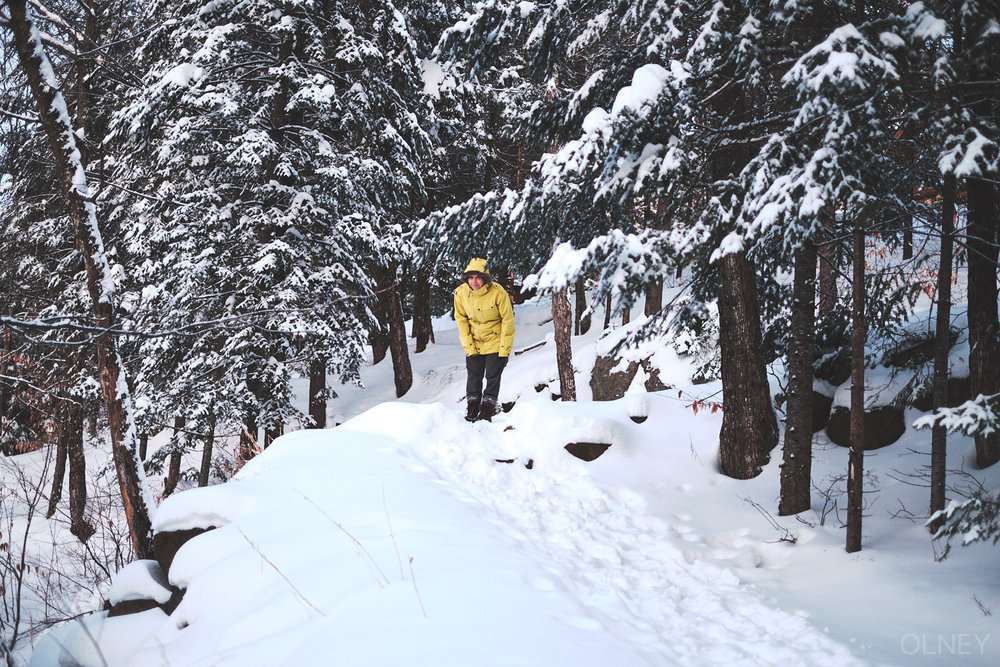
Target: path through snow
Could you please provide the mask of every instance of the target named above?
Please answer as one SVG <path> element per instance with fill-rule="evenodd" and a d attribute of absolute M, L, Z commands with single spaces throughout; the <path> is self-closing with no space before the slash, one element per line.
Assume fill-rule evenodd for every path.
<path fill-rule="evenodd" d="M 533 582 L 541 591 L 556 587 L 578 599 L 591 612 L 593 632 L 611 632 L 645 652 L 652 664 L 764 665 L 793 664 L 839 665 L 860 664 L 847 649 L 827 637 L 801 616 L 773 608 L 755 588 L 741 583 L 732 572 L 688 556 L 676 543 L 692 537 L 682 513 L 673 525 L 645 513 L 645 502 L 636 494 L 623 489 L 603 488 L 588 472 L 588 464 L 573 458 L 562 449 L 560 436 L 606 430 L 610 421 L 572 415 L 595 412 L 594 406 L 534 403 L 490 424 L 466 425 L 457 414 L 440 406 L 385 404 L 348 423 L 345 428 L 385 432 L 387 423 L 406 424 L 392 435 L 413 447 L 414 454 L 456 494 L 480 506 L 484 518 L 497 524 L 542 568 Z M 627 438 L 618 433 L 616 446 L 628 449 Z M 611 427 L 626 431 L 629 427 L 618 421 Z M 513 464 L 496 463 L 496 459 L 515 459 Z"/>

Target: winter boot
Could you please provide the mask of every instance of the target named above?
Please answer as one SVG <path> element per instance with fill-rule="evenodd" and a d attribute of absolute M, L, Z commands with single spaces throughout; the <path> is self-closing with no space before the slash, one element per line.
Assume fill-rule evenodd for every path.
<path fill-rule="evenodd" d="M 480 407 L 478 414 L 478 420 L 482 420 L 490 422 L 492 421 L 492 417 L 497 414 L 497 408 L 496 403 L 488 399 L 484 399 Z"/>
<path fill-rule="evenodd" d="M 481 401 L 478 399 L 469 399 L 467 405 L 467 411 L 465 417 L 466 421 L 473 422 L 478 418 L 480 411 L 480 407 Z"/>

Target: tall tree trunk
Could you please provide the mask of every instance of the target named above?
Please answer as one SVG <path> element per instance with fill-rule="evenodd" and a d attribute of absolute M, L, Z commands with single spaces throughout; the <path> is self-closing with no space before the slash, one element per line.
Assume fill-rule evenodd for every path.
<path fill-rule="evenodd" d="M 7 376 L 11 357 L 11 340 L 12 332 L 9 328 L 5 327 L 2 333 L 2 340 L 3 344 L 0 350 L 0 375 Z M 10 405 L 12 394 L 6 383 L 0 382 L 0 414 L 9 415 Z M 10 455 L 5 446 L 0 446 L 0 455 Z M 4 434 L 3 421 L 0 419 L 0 440 L 2 440 Z M 12 308 L 8 307 L 8 315 L 13 316 Z"/>
<path fill-rule="evenodd" d="M 591 314 L 583 315 L 587 308 L 587 304 L 585 284 L 585 279 L 581 276 L 576 280 L 575 289 L 575 306 L 574 323 L 576 335 L 582 335 L 588 332 L 591 325 Z"/>
<path fill-rule="evenodd" d="M 400 296 L 396 284 L 394 272 L 389 268 L 378 266 L 373 268 L 373 272 L 379 294 L 380 309 L 384 314 L 388 332 L 387 341 L 393 364 L 394 380 L 397 397 L 401 397 L 412 387 L 413 375 L 408 352 L 407 340 Z"/>
<path fill-rule="evenodd" d="M 1000 390 L 997 375 L 1000 362 L 997 346 L 998 322 L 997 302 L 998 218 L 998 201 L 996 185 L 982 179 L 969 178 L 968 183 L 968 224 L 966 233 L 968 249 L 968 298 L 970 353 L 970 388 L 972 396 L 996 394 Z M 975 436 L 977 466 L 984 469 L 1000 460 L 1000 433 Z"/>
<path fill-rule="evenodd" d="M 24 0 L 6 0 L 10 11 L 8 24 L 14 34 L 15 45 L 54 158 L 69 216 L 73 224 L 76 245 L 84 261 L 88 291 L 93 303 L 97 330 L 102 331 L 96 338 L 99 380 L 108 414 L 113 456 L 132 544 L 137 557 L 143 559 L 153 557 L 150 512 L 153 502 L 137 452 L 131 398 L 127 390 L 126 375 L 116 340 L 110 333 L 115 325 L 111 274 L 85 172 L 79 158 L 75 134 L 65 110 L 66 106 L 36 28 L 27 17 Z"/>
<path fill-rule="evenodd" d="M 311 428 L 321 429 L 326 427 L 326 410 L 327 406 L 325 397 L 327 366 L 325 359 L 316 359 L 311 362 L 310 371 L 309 400 L 309 414 L 312 420 Z"/>
<path fill-rule="evenodd" d="M 148 444 L 148 440 L 149 436 L 147 432 L 140 435 L 139 442 L 139 457 L 141 461 L 145 461 L 147 454 Z"/>
<path fill-rule="evenodd" d="M 576 401 L 575 379 L 573 370 L 571 341 L 572 325 L 572 317 L 570 305 L 566 289 L 552 293 L 552 311 L 558 375 L 559 376 L 561 400 L 566 401 Z"/>
<path fill-rule="evenodd" d="M 86 55 L 77 57 L 74 62 L 76 73 L 76 88 L 74 97 L 76 106 L 75 115 L 77 128 L 82 131 L 83 136 L 89 138 L 92 134 L 91 129 L 90 80 L 93 72 L 92 61 L 93 55 L 88 54 L 95 52 L 96 41 L 98 36 L 98 29 L 97 18 L 92 7 L 85 3 L 80 3 L 84 13 L 84 25 L 82 39 L 76 43 L 77 52 Z M 81 156 L 81 162 L 86 165 L 90 160 L 89 152 L 85 142 L 78 142 L 77 146 Z"/>
<path fill-rule="evenodd" d="M 956 177 L 947 174 L 944 178 L 942 193 L 941 230 L 941 245 L 937 287 L 936 333 L 933 382 L 933 407 L 935 411 L 947 405 L 949 371 L 951 298 L 952 263 L 956 189 Z M 932 430 L 931 457 L 931 475 L 930 514 L 944 509 L 946 488 L 946 456 L 947 432 L 943 425 L 936 423 Z"/>
<path fill-rule="evenodd" d="M 611 319 L 612 305 L 612 301 L 611 294 L 608 294 L 605 300 L 605 313 L 603 325 L 603 330 L 607 330 L 610 326 Z"/>
<path fill-rule="evenodd" d="M 185 417 L 178 416 L 174 418 L 173 436 L 175 451 L 170 453 L 168 468 L 168 473 L 164 481 L 164 496 L 169 496 L 174 492 L 179 481 L 180 469 L 182 458 L 181 446 L 180 441 L 182 437 L 181 431 L 185 427 L 186 421 Z"/>
<path fill-rule="evenodd" d="M 254 457 L 259 451 L 259 426 L 256 415 L 247 415 L 242 426 L 240 437 L 239 456 L 239 461 L 245 463 Z"/>
<path fill-rule="evenodd" d="M 198 487 L 204 487 L 208 485 L 210 478 L 217 418 L 213 406 L 208 417 L 207 429 L 198 480 Z"/>
<path fill-rule="evenodd" d="M 83 434 L 83 413 L 80 405 L 71 402 L 68 407 L 67 414 L 68 436 L 66 444 L 69 466 L 69 480 L 70 532 L 82 542 L 86 542 L 94 533 L 95 529 L 85 518 L 87 499 L 87 476 Z"/>
<path fill-rule="evenodd" d="M 787 414 L 780 481 L 779 515 L 786 516 L 810 509 L 812 425 L 813 417 L 813 354 L 815 346 L 815 313 L 817 252 L 813 241 L 805 241 L 795 254 L 790 338 L 787 356 L 789 369 Z"/>
<path fill-rule="evenodd" d="M 630 315 L 631 307 L 624 307 L 622 314 L 622 327 L 628 324 L 630 320 Z"/>
<path fill-rule="evenodd" d="M 65 477 L 67 458 L 67 444 L 69 427 L 68 420 L 68 399 L 61 398 L 57 403 L 58 432 L 57 437 L 55 461 L 52 484 L 46 516 L 50 518 L 54 515 L 61 498 Z"/>
<path fill-rule="evenodd" d="M 720 286 L 718 303 L 723 394 L 723 417 L 720 435 L 720 469 L 723 474 L 738 479 L 748 479 L 759 475 L 778 439 L 777 421 L 772 407 L 763 356 L 759 310 L 752 266 L 742 252 L 727 254 L 719 260 Z"/>
<path fill-rule="evenodd" d="M 644 314 L 647 316 L 652 316 L 660 312 L 662 308 L 663 283 L 662 279 L 656 279 L 647 286 Z"/>
<path fill-rule="evenodd" d="M 386 311 L 387 297 L 383 294 L 383 290 L 388 291 L 388 287 L 380 283 L 377 276 L 380 272 L 378 268 L 373 268 L 372 272 L 376 277 L 376 299 L 372 307 L 372 311 L 375 316 L 373 327 L 369 332 L 369 342 L 372 348 L 373 364 L 377 364 L 386 358 L 389 351 L 389 336 L 388 315 Z"/>
<path fill-rule="evenodd" d="M 432 339 L 432 325 L 430 299 L 431 294 L 429 269 L 425 266 L 421 266 L 416 273 L 414 284 L 413 303 L 413 317 L 412 330 L 415 341 L 415 353 L 422 353 Z"/>
<path fill-rule="evenodd" d="M 835 238 L 833 227 L 834 216 L 831 212 L 824 220 L 824 229 L 821 233 L 821 241 L 817 248 L 819 257 L 818 284 L 818 293 L 819 297 L 818 310 L 820 314 L 832 313 L 836 309 L 839 299 L 837 284 L 837 268 L 839 264 L 839 246 Z"/>
<path fill-rule="evenodd" d="M 852 349 L 850 409 L 850 448 L 847 483 L 847 509 L 846 552 L 855 552 L 861 550 L 862 532 L 863 483 L 865 392 L 865 345 L 867 333 L 865 318 L 865 241 L 864 222 L 860 216 L 855 222 L 853 235 L 852 282 Z"/>

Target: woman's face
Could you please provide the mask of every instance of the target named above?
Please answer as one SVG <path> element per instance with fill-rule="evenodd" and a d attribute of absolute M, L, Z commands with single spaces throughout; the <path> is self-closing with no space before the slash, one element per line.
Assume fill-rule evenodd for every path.
<path fill-rule="evenodd" d="M 484 281 L 483 276 L 480 274 L 471 274 L 467 280 L 468 284 L 473 291 L 476 291 L 483 287 Z"/>

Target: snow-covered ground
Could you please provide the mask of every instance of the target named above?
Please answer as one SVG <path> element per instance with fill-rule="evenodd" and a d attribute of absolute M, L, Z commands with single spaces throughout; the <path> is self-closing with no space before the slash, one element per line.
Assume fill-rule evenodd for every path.
<path fill-rule="evenodd" d="M 813 510 L 798 517 L 776 517 L 780 448 L 759 478 L 738 482 L 716 472 L 720 413 L 691 407 L 696 399 L 720 400 L 718 383 L 691 386 L 689 364 L 666 349 L 659 351 L 661 378 L 675 388 L 652 395 L 633 390 L 621 401 L 592 403 L 588 386 L 600 330 L 574 339 L 579 403 L 555 402 L 545 385 L 556 378 L 548 305 L 535 301 L 516 307 L 516 350 L 546 344 L 513 356 L 504 376 L 501 401 L 516 404 L 489 424 L 463 421 L 464 361 L 451 320 L 437 321 L 434 346 L 412 358 L 416 382 L 405 398 L 395 400 L 389 360 L 364 370 L 365 390 L 345 386 L 329 405 L 330 429 L 288 433 L 225 484 L 180 493 L 162 502 L 154 519 L 159 529 L 220 526 L 186 543 L 170 570 L 170 582 L 187 592 L 172 615 L 156 610 L 110 620 L 98 613 L 56 629 L 39 641 L 32 665 L 462 665 L 877 665 L 1000 664 L 1000 629 L 987 610 L 1000 610 L 1000 567 L 993 546 L 956 547 L 942 563 L 922 521 L 928 505 L 929 432 L 909 429 L 899 442 L 866 456 L 867 498 L 863 551 L 849 555 L 843 549 L 847 451 L 816 435 Z M 1000 470 L 973 471 L 971 440 L 953 435 L 948 442 L 951 497 L 977 480 L 991 490 L 1000 486 Z M 610 442 L 607 453 L 588 464 L 569 455 L 565 443 Z M 648 411 L 647 421 L 635 424 L 628 415 Z"/>

